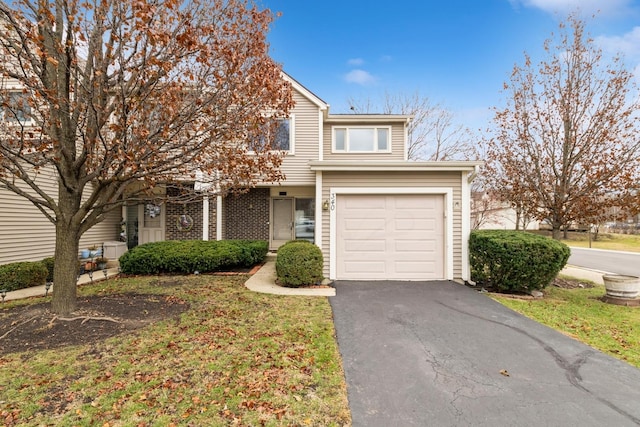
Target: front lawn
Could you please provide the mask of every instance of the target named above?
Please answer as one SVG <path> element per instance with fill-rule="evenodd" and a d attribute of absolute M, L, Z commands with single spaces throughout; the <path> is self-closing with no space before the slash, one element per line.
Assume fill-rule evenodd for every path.
<path fill-rule="evenodd" d="M 604 303 L 600 299 L 605 293 L 604 287 L 600 286 L 589 288 L 563 289 L 549 285 L 544 291 L 544 298 L 527 300 L 517 299 L 496 295 L 492 295 L 494 299 L 516 311 L 530 318 L 575 338 L 591 346 L 640 368 L 640 308 L 620 306 Z"/>
<path fill-rule="evenodd" d="M 629 234 L 605 233 L 599 233 L 597 240 L 589 239 L 589 234 L 585 232 L 568 232 L 568 239 L 560 240 L 569 246 L 586 248 L 590 247 L 596 249 L 611 250 L 635 252 L 640 252 L 640 234 L 633 235 Z M 542 234 L 550 236 L 550 232 L 539 232 Z"/>
<path fill-rule="evenodd" d="M 201 276 L 183 276 L 113 279 L 79 288 L 81 295 L 150 294 L 155 298 L 185 301 L 189 308 L 179 316 L 158 321 L 139 330 L 96 342 L 54 349 L 0 354 L 0 425 L 40 426 L 45 425 L 68 426 L 273 425 L 342 426 L 350 423 L 344 378 L 336 342 L 330 306 L 326 298 L 264 295 L 248 291 L 243 285 L 248 276 Z M 40 299 L 2 304 L 0 318 L 17 305 L 32 304 L 44 300 Z"/>

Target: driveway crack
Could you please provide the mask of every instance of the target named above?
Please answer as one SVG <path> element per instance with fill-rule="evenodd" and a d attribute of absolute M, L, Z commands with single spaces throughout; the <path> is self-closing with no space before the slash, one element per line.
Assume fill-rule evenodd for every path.
<path fill-rule="evenodd" d="M 618 413 L 626 417 L 635 423 L 640 425 L 640 418 L 638 418 L 620 408 L 613 403 L 595 394 L 590 390 L 581 384 L 582 378 L 580 374 L 580 369 L 588 360 L 591 355 L 595 354 L 595 350 L 586 350 L 580 353 L 575 360 L 571 362 L 558 353 L 555 349 L 541 339 L 522 329 L 512 325 L 465 311 L 438 301 L 437 303 L 453 311 L 481 320 L 506 327 L 529 338 L 540 345 L 547 353 L 551 355 L 556 364 L 565 372 L 565 376 L 571 385 L 588 394 Z"/>

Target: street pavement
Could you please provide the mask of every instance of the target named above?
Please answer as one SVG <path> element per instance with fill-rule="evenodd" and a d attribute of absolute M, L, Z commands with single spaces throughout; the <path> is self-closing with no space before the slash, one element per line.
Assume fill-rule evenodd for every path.
<path fill-rule="evenodd" d="M 582 267 L 611 273 L 636 276 L 640 276 L 640 253 L 584 248 L 571 247 L 571 254 L 568 263 L 574 266 Z"/>

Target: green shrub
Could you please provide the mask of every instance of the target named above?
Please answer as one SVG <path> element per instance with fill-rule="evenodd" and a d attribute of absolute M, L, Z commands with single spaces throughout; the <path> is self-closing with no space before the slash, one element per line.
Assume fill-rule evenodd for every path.
<path fill-rule="evenodd" d="M 469 242 L 471 273 L 471 278 L 476 282 L 490 287 L 494 287 L 503 292 L 528 292 L 542 289 L 552 282 L 559 272 L 565 266 L 570 254 L 570 249 L 561 242 L 542 236 L 520 231 L 488 230 L 478 230 L 471 233 Z"/>
<path fill-rule="evenodd" d="M 320 248 L 308 241 L 304 240 L 294 240 L 286 243 L 278 249 L 276 261 L 276 267 L 277 279 L 281 285 L 289 287 L 298 287 L 306 285 L 314 285 L 319 283 L 323 278 L 323 257 Z"/>
<path fill-rule="evenodd" d="M 27 288 L 34 286 L 44 285 L 48 274 L 47 268 L 43 263 L 39 262 L 19 262 L 2 265 L 0 267 L 0 289 L 4 289 L 10 291 Z"/>
<path fill-rule="evenodd" d="M 44 258 L 41 262 L 44 264 L 48 271 L 48 274 L 46 278 L 46 282 L 51 282 L 53 281 L 54 271 L 55 258 L 53 257 L 46 257 L 48 258 Z"/>
<path fill-rule="evenodd" d="M 169 273 L 188 274 L 197 271 L 201 273 L 229 270 L 234 268 L 249 267 L 261 262 L 265 259 L 268 249 L 268 242 L 256 240 L 236 240 L 216 241 L 186 240 L 184 241 L 164 241 L 144 244 L 131 249 L 121 256 L 119 260 L 122 272 L 128 274 L 150 274 Z"/>

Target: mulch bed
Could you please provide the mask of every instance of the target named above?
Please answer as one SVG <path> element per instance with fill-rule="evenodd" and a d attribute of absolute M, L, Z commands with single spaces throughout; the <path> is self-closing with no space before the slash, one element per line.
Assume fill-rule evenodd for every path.
<path fill-rule="evenodd" d="M 83 297 L 78 297 L 78 310 L 68 319 L 59 318 L 50 313 L 50 303 L 43 303 L 0 310 L 0 355 L 19 352 L 59 348 L 65 346 L 87 344 L 100 342 L 107 338 L 136 330 L 163 319 L 174 318 L 189 308 L 188 304 L 174 296 L 125 293 L 112 295 Z"/>
<path fill-rule="evenodd" d="M 476 286 L 470 286 L 479 291 L 491 293 L 499 295 L 508 298 L 529 300 L 538 299 L 541 297 L 535 297 L 529 294 L 521 293 L 505 293 L 495 288 L 481 284 L 477 284 Z M 595 286 L 593 283 L 570 279 L 557 278 L 549 285 L 565 289 L 590 288 Z"/>

